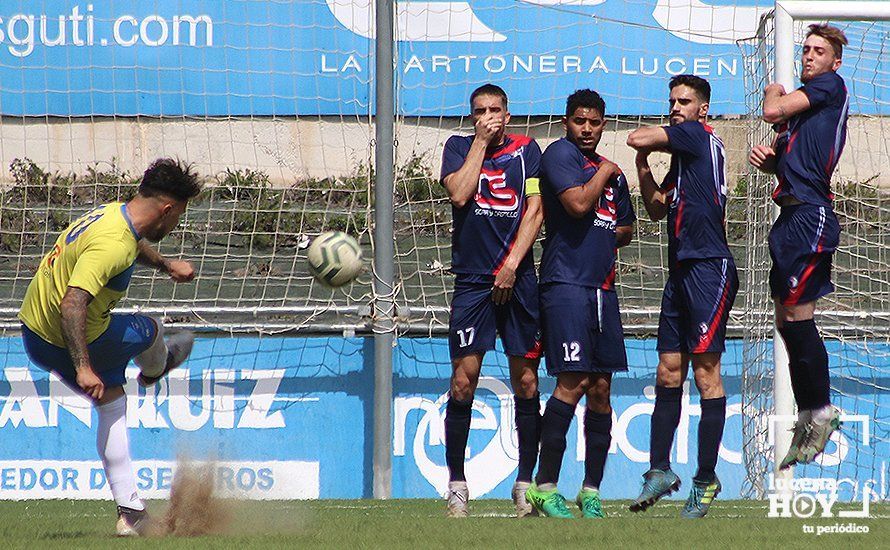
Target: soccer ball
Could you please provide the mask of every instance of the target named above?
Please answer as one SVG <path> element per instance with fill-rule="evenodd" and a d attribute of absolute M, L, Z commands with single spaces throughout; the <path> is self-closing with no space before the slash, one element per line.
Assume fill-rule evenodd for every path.
<path fill-rule="evenodd" d="M 363 268 L 363 262 L 361 250 L 357 241 L 348 234 L 337 231 L 330 231 L 321 234 L 312 242 L 308 249 L 307 254 L 309 269 L 313 276 L 324 285 L 332 287 L 340 287 L 350 282 L 356 278 Z"/>

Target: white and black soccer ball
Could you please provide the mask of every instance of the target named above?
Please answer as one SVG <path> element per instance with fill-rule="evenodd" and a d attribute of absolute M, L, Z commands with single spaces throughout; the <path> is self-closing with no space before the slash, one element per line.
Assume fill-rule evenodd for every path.
<path fill-rule="evenodd" d="M 338 231 L 330 231 L 321 234 L 312 242 L 307 251 L 309 270 L 316 279 L 323 284 L 330 287 L 340 287 L 354 280 L 363 269 L 363 263 L 362 252 L 356 239 L 346 233 Z"/>

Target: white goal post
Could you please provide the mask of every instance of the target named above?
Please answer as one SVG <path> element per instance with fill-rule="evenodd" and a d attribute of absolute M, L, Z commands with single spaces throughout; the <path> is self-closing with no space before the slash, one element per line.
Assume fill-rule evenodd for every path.
<path fill-rule="evenodd" d="M 774 20 L 775 30 L 775 80 L 789 90 L 795 87 L 794 67 L 796 62 L 794 25 L 795 21 L 845 20 L 850 21 L 875 21 L 890 20 L 890 1 L 819 1 L 777 0 L 775 4 Z M 792 418 L 794 414 L 794 400 L 789 372 L 787 352 L 782 338 L 774 330 L 773 341 L 775 378 L 773 387 L 776 418 Z M 775 478 L 787 478 L 793 477 L 793 470 L 778 471 L 778 467 L 791 442 L 790 421 L 777 421 L 773 427 L 775 435 L 773 451 Z M 778 207 L 773 214 L 778 215 Z"/>

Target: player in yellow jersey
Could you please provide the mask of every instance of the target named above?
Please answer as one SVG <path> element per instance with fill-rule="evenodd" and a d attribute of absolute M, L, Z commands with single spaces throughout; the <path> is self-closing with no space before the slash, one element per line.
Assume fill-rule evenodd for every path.
<path fill-rule="evenodd" d="M 101 205 L 73 222 L 57 239 L 53 248 L 42 260 L 29 286 L 19 315 L 25 349 L 34 364 L 59 376 L 69 385 L 91 399 L 98 413 L 97 446 L 113 496 L 118 506 L 118 535 L 143 535 L 149 523 L 143 503 L 139 498 L 130 457 L 126 427 L 125 369 L 132 358 L 140 369 L 139 383 L 149 386 L 187 359 L 195 339 L 191 332 L 181 332 L 164 339 L 163 323 L 143 315 L 110 313 L 125 294 L 136 262 L 164 271 L 176 282 L 192 281 L 196 273 L 188 261 L 167 259 L 147 243 L 158 242 L 175 228 L 189 201 L 200 192 L 200 185 L 189 167 L 170 159 L 158 159 L 145 172 L 135 197 L 128 201 Z"/>

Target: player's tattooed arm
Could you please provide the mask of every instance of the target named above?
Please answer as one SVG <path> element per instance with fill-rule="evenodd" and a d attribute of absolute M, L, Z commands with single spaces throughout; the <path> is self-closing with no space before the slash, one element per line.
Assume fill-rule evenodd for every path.
<path fill-rule="evenodd" d="M 664 218 L 667 214 L 669 210 L 669 200 L 668 193 L 663 190 L 655 181 L 648 161 L 649 151 L 644 149 L 637 152 L 636 159 L 636 166 L 641 193 L 646 211 L 652 221 L 658 221 Z"/>
<path fill-rule="evenodd" d="M 475 125 L 475 135 L 469 151 L 461 168 L 445 177 L 443 183 L 449 195 L 449 199 L 455 207 L 462 208 L 472 199 L 478 188 L 481 169 L 486 150 L 502 129 L 503 123 L 491 114 L 486 114 L 479 118 Z"/>
<path fill-rule="evenodd" d="M 138 241 L 138 252 L 137 261 L 142 264 L 152 267 L 169 275 L 175 282 L 187 282 L 193 280 L 195 276 L 195 271 L 191 263 L 183 260 L 172 260 L 165 257 L 143 240 Z"/>
<path fill-rule="evenodd" d="M 100 400 L 104 392 L 104 384 L 93 370 L 87 347 L 86 334 L 87 307 L 94 297 L 88 292 L 78 287 L 69 287 L 60 303 L 62 335 L 76 370 L 76 382 L 83 392 L 88 396 L 96 400 Z"/>
<path fill-rule="evenodd" d="M 574 218 L 581 218 L 588 214 L 594 207 L 608 182 L 622 174 L 620 168 L 611 161 L 603 160 L 592 177 L 583 185 L 570 188 L 559 194 L 560 201 L 568 214 Z"/>
<path fill-rule="evenodd" d="M 808 110 L 811 106 L 809 99 L 803 91 L 797 90 L 787 94 L 783 85 L 776 83 L 772 83 L 764 88 L 763 113 L 763 120 L 768 123 L 772 124 L 776 124 L 784 122 L 799 114 Z"/>
<path fill-rule="evenodd" d="M 495 277 L 492 293 L 492 300 L 499 305 L 506 303 L 511 297 L 516 278 L 515 273 L 517 268 L 522 260 L 530 250 L 540 231 L 543 221 L 543 209 L 541 195 L 529 195 L 527 199 L 527 205 L 521 221 L 515 244 Z"/>

